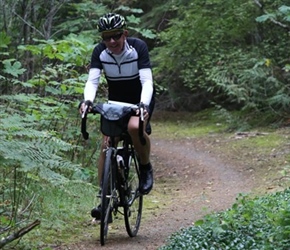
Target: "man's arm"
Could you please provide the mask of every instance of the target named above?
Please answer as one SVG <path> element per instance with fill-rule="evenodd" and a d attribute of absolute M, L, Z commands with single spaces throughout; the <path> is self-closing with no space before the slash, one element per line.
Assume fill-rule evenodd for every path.
<path fill-rule="evenodd" d="M 89 72 L 88 80 L 87 81 L 84 90 L 84 100 L 90 100 L 91 102 L 95 102 L 94 101 L 98 87 L 101 74 L 101 70 L 97 68 L 91 68 Z"/>
<path fill-rule="evenodd" d="M 149 106 L 153 93 L 153 83 L 152 70 L 149 68 L 144 68 L 139 70 L 140 79 L 142 86 L 141 98 L 140 102 L 143 102 L 144 104 Z"/>

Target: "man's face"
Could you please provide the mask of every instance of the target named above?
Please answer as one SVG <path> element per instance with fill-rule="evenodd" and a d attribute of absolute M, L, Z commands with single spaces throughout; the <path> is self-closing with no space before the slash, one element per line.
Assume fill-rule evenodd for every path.
<path fill-rule="evenodd" d="M 124 46 L 125 38 L 125 31 L 121 30 L 117 30 L 115 31 L 103 32 L 102 35 L 103 41 L 108 49 L 114 54 L 120 54 L 122 51 Z"/>

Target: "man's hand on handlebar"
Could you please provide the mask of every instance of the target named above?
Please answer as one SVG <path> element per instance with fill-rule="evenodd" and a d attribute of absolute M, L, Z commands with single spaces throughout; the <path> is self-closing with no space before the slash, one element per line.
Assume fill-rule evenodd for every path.
<path fill-rule="evenodd" d="M 83 116 L 89 112 L 90 112 L 92 108 L 92 104 L 93 105 L 91 101 L 87 100 L 88 101 L 81 101 L 79 105 L 79 113 Z"/>
<path fill-rule="evenodd" d="M 136 115 L 140 116 L 143 121 L 148 119 L 149 117 L 149 106 L 142 103 L 140 103 L 139 107 L 136 111 Z"/>

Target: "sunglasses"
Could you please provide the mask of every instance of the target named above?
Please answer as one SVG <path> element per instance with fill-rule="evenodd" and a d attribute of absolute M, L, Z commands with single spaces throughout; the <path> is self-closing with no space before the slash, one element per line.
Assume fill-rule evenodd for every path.
<path fill-rule="evenodd" d="M 122 33 L 118 33 L 110 36 L 104 36 L 102 37 L 103 41 L 108 42 L 110 42 L 112 38 L 114 41 L 118 41 L 121 37 L 123 35 L 123 31 Z"/>

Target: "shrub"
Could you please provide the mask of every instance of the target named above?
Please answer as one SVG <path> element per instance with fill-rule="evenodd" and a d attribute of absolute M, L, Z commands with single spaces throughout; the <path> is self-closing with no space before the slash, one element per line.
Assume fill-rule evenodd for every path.
<path fill-rule="evenodd" d="M 213 250 L 222 249 L 222 250 L 229 249 L 274 249 L 278 250 L 288 249 L 290 242 L 290 189 L 287 189 L 283 192 L 279 192 L 262 197 L 257 197 L 252 199 L 247 196 L 240 195 L 232 208 L 224 212 L 208 215 L 202 220 L 196 222 L 194 226 L 182 230 L 171 236 L 167 245 L 160 248 L 160 250 L 195 249 L 209 249 Z"/>

